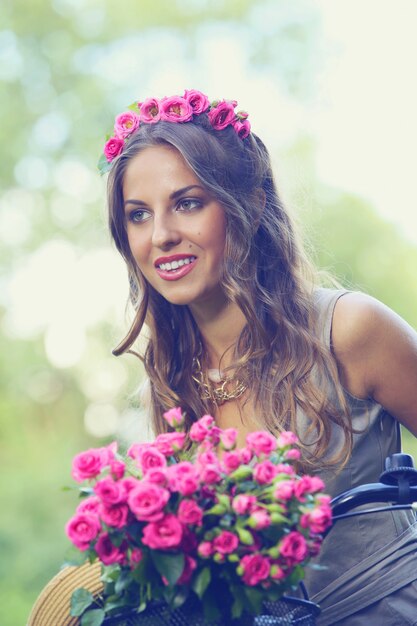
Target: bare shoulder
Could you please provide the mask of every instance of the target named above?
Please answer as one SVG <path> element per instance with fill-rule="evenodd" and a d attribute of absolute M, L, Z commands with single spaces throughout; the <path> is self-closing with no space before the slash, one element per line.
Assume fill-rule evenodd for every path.
<path fill-rule="evenodd" d="M 417 334 L 408 323 L 388 307 L 370 296 L 359 293 L 349 293 L 339 298 L 334 313 L 332 331 L 332 348 L 336 359 L 343 384 L 350 392 L 359 397 L 367 398 L 371 397 L 382 404 L 395 416 L 417 434 Z"/>

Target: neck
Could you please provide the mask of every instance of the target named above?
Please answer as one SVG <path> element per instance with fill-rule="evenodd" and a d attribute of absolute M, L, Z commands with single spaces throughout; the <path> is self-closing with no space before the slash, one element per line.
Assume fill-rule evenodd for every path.
<path fill-rule="evenodd" d="M 234 303 L 226 301 L 216 306 L 206 307 L 198 309 L 190 307 L 193 316 L 196 322 L 208 351 L 209 368 L 223 369 L 231 364 L 233 359 L 233 349 L 246 323 L 246 319 L 238 306 Z"/>

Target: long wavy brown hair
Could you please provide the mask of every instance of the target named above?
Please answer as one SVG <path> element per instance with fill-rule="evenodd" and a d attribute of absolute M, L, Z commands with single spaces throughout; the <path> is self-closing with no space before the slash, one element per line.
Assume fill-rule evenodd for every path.
<path fill-rule="evenodd" d="M 204 365 L 204 343 L 188 306 L 172 305 L 145 281 L 132 256 L 126 232 L 123 192 L 124 173 L 132 157 L 147 147 L 162 144 L 176 148 L 204 186 L 224 207 L 226 218 L 226 239 L 222 277 L 222 284 L 227 297 L 241 309 L 247 322 L 235 346 L 234 366 L 245 372 L 250 384 L 251 399 L 256 407 L 262 426 L 275 433 L 289 429 L 297 433 L 304 447 L 303 466 L 313 468 L 346 463 L 352 448 L 352 428 L 334 357 L 321 341 L 315 328 L 316 312 L 313 295 L 317 276 L 306 256 L 296 234 L 293 222 L 278 195 L 267 150 L 262 141 L 253 133 L 242 141 L 230 126 L 222 131 L 213 130 L 205 113 L 182 125 L 166 122 L 143 125 L 132 135 L 123 152 L 114 162 L 108 180 L 109 221 L 111 233 L 117 248 L 126 262 L 130 281 L 130 297 L 136 315 L 127 335 L 114 351 L 115 356 L 132 350 L 145 324 L 147 328 L 147 346 L 140 355 L 150 382 L 152 427 L 155 433 L 167 431 L 167 425 L 161 414 L 169 408 L 180 405 L 186 413 L 188 428 L 194 420 L 215 409 L 210 402 L 202 399 L 192 375 L 194 358 L 200 353 Z M 342 429 L 345 439 L 345 445 L 330 457 L 328 450 L 332 428 Z M 265 194 L 265 207 L 259 211 L 259 196 Z M 300 428 L 300 410 L 305 414 L 304 427 Z"/>

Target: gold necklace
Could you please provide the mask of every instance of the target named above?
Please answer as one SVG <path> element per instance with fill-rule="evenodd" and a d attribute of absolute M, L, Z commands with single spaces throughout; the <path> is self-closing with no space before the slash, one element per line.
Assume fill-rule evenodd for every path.
<path fill-rule="evenodd" d="M 192 378 L 197 384 L 200 391 L 201 398 L 204 400 L 211 400 L 218 406 L 228 401 L 241 397 L 248 387 L 248 385 L 236 376 L 229 376 L 223 377 L 219 371 L 216 381 L 212 381 L 208 376 L 204 376 L 199 358 L 195 356 L 193 364 L 193 371 Z"/>

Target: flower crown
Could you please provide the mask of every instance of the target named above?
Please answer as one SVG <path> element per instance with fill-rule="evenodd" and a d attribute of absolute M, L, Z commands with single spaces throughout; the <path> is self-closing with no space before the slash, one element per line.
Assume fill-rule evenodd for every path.
<path fill-rule="evenodd" d="M 250 123 L 248 119 L 248 113 L 244 111 L 234 112 L 238 101 L 218 100 L 210 102 L 207 96 L 198 90 L 185 90 L 184 95 L 165 97 L 161 99 L 153 98 L 148 98 L 142 102 L 136 102 L 129 106 L 128 110 L 116 116 L 113 135 L 107 138 L 103 152 L 98 163 L 98 169 L 102 175 L 110 169 L 112 161 L 123 152 L 126 141 L 142 124 L 152 124 L 162 121 L 177 123 L 191 122 L 196 116 L 206 113 L 213 129 L 221 130 L 231 125 L 241 139 L 245 139 L 250 133 Z"/>

